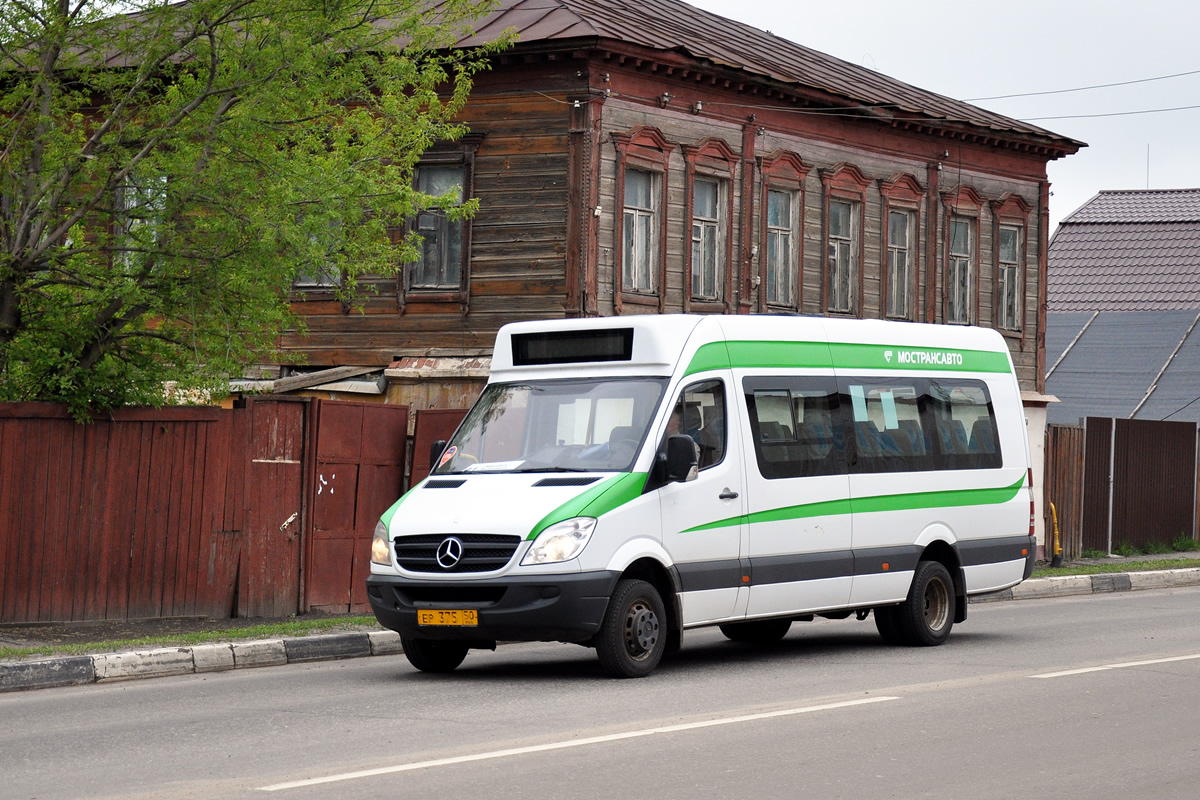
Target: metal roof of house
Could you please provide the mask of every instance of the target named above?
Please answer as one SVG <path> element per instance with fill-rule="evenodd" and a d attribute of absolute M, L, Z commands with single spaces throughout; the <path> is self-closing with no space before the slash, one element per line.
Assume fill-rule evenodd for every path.
<path fill-rule="evenodd" d="M 476 35 L 460 39 L 459 46 L 469 46 L 495 40 L 505 28 L 516 29 L 521 43 L 583 39 L 631 44 L 664 51 L 672 51 L 761 78 L 828 93 L 855 104 L 879 107 L 883 111 L 987 129 L 1000 137 L 1016 135 L 1035 139 L 1057 151 L 1054 157 L 1076 152 L 1083 143 L 969 104 L 917 88 L 873 70 L 841 60 L 745 24 L 694 7 L 678 0 L 501 0 L 496 10 L 475 25 Z"/>
<path fill-rule="evenodd" d="M 1088 223 L 1139 223 L 1162 222 L 1167 223 L 1200 222 L 1200 189 L 1166 189 L 1162 190 L 1109 190 L 1101 192 L 1063 220 L 1063 224 Z"/>
<path fill-rule="evenodd" d="M 1062 221 L 1050 243 L 1048 253 L 1047 302 L 1051 312 L 1140 311 L 1200 308 L 1200 189 L 1178 190 L 1104 191 Z"/>
<path fill-rule="evenodd" d="M 1107 312 L 1052 312 L 1047 315 L 1046 346 L 1048 369 L 1045 391 L 1061 401 L 1048 407 L 1048 421 L 1057 424 L 1075 424 L 1082 417 L 1091 416 L 1200 422 L 1200 323 L 1200 305 L 1189 309 L 1157 311 Z"/>

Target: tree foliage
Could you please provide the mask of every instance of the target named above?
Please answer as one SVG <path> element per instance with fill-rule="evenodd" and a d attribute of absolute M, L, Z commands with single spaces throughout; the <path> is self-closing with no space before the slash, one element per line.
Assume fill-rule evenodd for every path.
<path fill-rule="evenodd" d="M 168 380 L 183 388 L 211 388 L 272 353 L 281 331 L 293 323 L 287 292 L 299 274 L 338 275 L 343 294 L 352 297 L 360 274 L 389 274 L 415 255 L 414 242 L 390 243 L 384 231 L 425 207 L 453 205 L 453 198 L 423 196 L 411 187 L 415 161 L 432 144 L 464 133 L 453 121 L 487 57 L 504 42 L 478 50 L 449 49 L 491 0 L 216 0 L 133 0 L 0 0 L 0 400 L 66 401 L 79 414 L 129 403 L 161 403 Z"/>

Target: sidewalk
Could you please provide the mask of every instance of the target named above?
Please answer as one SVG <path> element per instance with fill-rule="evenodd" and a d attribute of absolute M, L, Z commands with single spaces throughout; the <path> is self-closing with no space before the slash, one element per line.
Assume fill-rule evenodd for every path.
<path fill-rule="evenodd" d="M 358 657 L 394 655 L 403 653 L 398 634 L 375 627 L 353 626 L 347 631 L 276 639 L 236 640 L 198 645 L 0 661 L 0 692 L 45 688 Z M 214 629 L 229 629 L 265 621 L 256 620 L 177 619 L 0 626 L 0 646 L 32 646 L 129 638 L 133 635 L 158 635 Z M 971 598 L 971 603 L 982 603 L 1200 585 L 1200 567 L 1030 579 L 1010 589 Z M 1200 559 L 1200 552 L 1094 560 L 1077 559 L 1071 565 L 1173 559 Z"/>

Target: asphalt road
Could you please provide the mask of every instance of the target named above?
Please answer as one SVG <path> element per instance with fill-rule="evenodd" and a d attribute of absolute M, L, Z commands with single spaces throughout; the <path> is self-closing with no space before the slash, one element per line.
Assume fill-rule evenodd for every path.
<path fill-rule="evenodd" d="M 420 675 L 399 655 L 0 695 L 0 798 L 156 797 L 405 798 L 817 798 L 1194 798 L 1200 733 L 1200 627 L 1196 621 L 1200 587 L 977 605 L 940 649 L 889 648 L 881 644 L 871 621 L 797 623 L 783 643 L 766 649 L 734 645 L 712 630 L 688 633 L 681 653 L 646 680 L 620 681 L 604 678 L 591 650 L 565 645 L 510 645 L 494 653 L 473 653 L 452 676 Z"/>

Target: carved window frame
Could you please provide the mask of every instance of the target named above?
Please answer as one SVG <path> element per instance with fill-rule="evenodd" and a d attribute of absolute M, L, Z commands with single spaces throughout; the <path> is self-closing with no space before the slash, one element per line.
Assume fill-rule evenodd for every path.
<path fill-rule="evenodd" d="M 865 211 L 867 190 L 873 181 L 865 176 L 858 168 L 850 164 L 840 163 L 828 170 L 823 170 L 821 174 L 823 189 L 823 209 L 822 292 L 821 305 L 823 313 L 839 316 L 861 316 L 863 312 L 863 270 L 865 250 Z M 831 242 L 830 205 L 832 201 L 850 202 L 851 206 L 851 264 L 849 310 L 830 310 L 830 292 L 829 248 Z"/>
<path fill-rule="evenodd" d="M 412 287 L 410 279 L 413 263 L 405 263 L 402 267 L 396 281 L 398 313 L 404 314 L 409 303 L 458 304 L 460 313 L 465 316 L 469 309 L 471 252 L 473 218 L 469 217 L 461 221 L 460 275 L 458 288 L 442 287 Z M 483 139 L 483 134 L 468 134 L 455 141 L 440 141 L 423 153 L 413 169 L 412 180 L 415 189 L 421 167 L 460 167 L 462 171 L 462 192 L 461 203 L 467 203 L 474 195 L 474 165 L 476 152 Z M 405 221 L 402 226 L 389 226 L 387 234 L 394 243 L 412 231 L 418 220 L 414 218 Z"/>
<path fill-rule="evenodd" d="M 944 213 L 944 256 L 942 310 L 943 320 L 948 324 L 978 324 L 979 319 L 980 253 L 980 229 L 982 212 L 987 204 L 986 199 L 970 186 L 958 186 L 942 195 Z M 971 247 L 968 266 L 968 287 L 966 301 L 966 320 L 950 320 L 951 237 L 953 221 L 967 222 Z"/>
<path fill-rule="evenodd" d="M 757 259 L 758 308 L 760 312 L 777 311 L 798 311 L 803 307 L 804 287 L 804 246 L 806 182 L 811 169 L 798 154 L 788 151 L 777 151 L 762 159 L 760 166 L 762 177 L 761 197 L 762 223 Z M 770 193 L 776 191 L 791 194 L 791 208 L 788 270 L 792 281 L 791 302 L 781 302 L 768 300 L 768 278 L 771 232 L 768 220 Z"/>
<path fill-rule="evenodd" d="M 684 251 L 684 290 L 683 305 L 685 312 L 729 313 L 732 309 L 733 253 L 733 236 L 734 202 L 733 191 L 738 157 L 724 140 L 717 138 L 706 138 L 695 145 L 683 147 L 687 170 L 686 212 L 684 217 L 688 222 L 687 246 Z M 695 191 L 697 179 L 714 180 L 718 183 L 718 240 L 717 244 L 719 297 L 703 297 L 696 294 L 694 283 L 693 243 L 693 227 L 695 223 Z"/>
<path fill-rule="evenodd" d="M 920 286 L 921 264 L 921 213 L 926 191 L 912 174 L 897 173 L 881 183 L 880 190 L 882 199 L 881 216 L 881 243 L 880 314 L 881 318 L 904 320 L 916 320 Z M 901 314 L 889 313 L 892 287 L 891 266 L 890 215 L 893 210 L 909 214 L 908 234 L 909 238 L 908 290 L 906 311 Z"/>
<path fill-rule="evenodd" d="M 993 269 L 995 275 L 993 304 L 996 328 L 1003 334 L 1024 339 L 1026 305 L 1025 291 L 1027 285 L 1029 217 L 1033 207 L 1019 195 L 1009 192 L 991 203 L 994 230 L 993 239 L 994 244 Z M 1016 304 L 1012 325 L 1004 325 L 1001 316 L 1002 301 L 1001 288 L 1000 234 L 1004 228 L 1016 229 L 1018 237 L 1015 289 Z"/>
<path fill-rule="evenodd" d="M 617 169 L 614 205 L 616 210 L 614 222 L 614 266 L 613 275 L 615 312 L 621 315 L 626 305 L 647 309 L 655 308 L 661 313 L 665 311 L 666 286 L 666 227 L 669 190 L 669 159 L 676 146 L 669 142 L 658 129 L 651 126 L 638 126 L 627 132 L 615 132 L 611 135 L 617 151 Z M 651 237 L 657 240 L 653 252 L 656 262 L 653 266 L 657 282 L 652 291 L 642 292 L 626 290 L 624 278 L 624 248 L 625 182 L 627 170 L 633 168 L 658 175 L 657 206 L 654 217 L 655 226 Z"/>

